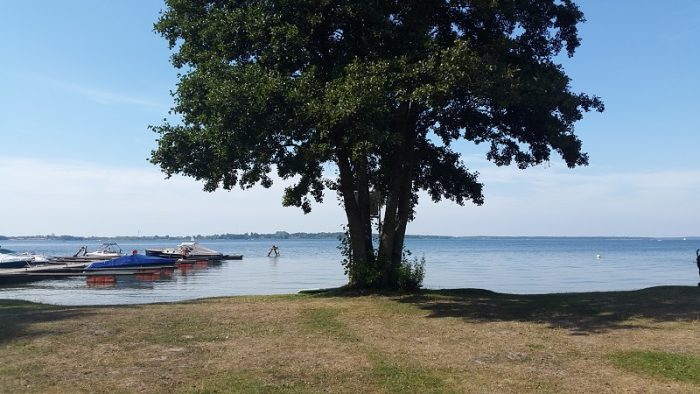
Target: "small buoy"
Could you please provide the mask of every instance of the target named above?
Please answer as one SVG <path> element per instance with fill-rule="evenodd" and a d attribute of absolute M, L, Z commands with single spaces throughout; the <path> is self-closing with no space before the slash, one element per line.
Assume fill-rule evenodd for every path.
<path fill-rule="evenodd" d="M 596 257 L 597 260 L 599 260 L 603 257 L 599 254 L 597 254 Z"/>

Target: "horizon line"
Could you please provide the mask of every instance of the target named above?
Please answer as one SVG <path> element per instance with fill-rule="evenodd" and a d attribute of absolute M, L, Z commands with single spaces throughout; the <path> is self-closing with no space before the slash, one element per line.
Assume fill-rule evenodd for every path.
<path fill-rule="evenodd" d="M 54 234 L 14 235 L 10 235 L 0 234 L 0 240 L 25 239 L 79 238 L 95 239 L 102 238 L 108 239 L 131 238 L 143 239 L 154 238 L 193 239 L 210 238 L 225 236 L 263 236 L 269 238 L 283 238 L 284 233 L 289 236 L 302 235 L 334 235 L 343 234 L 342 231 L 289 232 L 285 231 L 267 232 L 253 232 L 186 235 L 172 235 L 166 234 L 162 235 L 158 234 L 148 235 L 139 234 L 135 235 L 88 235 Z M 406 234 L 406 237 L 460 238 L 632 238 L 655 239 L 699 239 L 700 235 L 666 235 L 662 236 L 644 235 L 482 235 L 456 235 L 434 234 Z"/>

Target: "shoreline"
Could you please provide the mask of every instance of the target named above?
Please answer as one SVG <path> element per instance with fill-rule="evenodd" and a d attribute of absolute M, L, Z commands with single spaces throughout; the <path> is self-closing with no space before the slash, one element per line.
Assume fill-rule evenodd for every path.
<path fill-rule="evenodd" d="M 178 300 L 135 303 L 85 304 L 59 304 L 39 302 L 18 298 L 3 298 L 0 292 L 0 302 L 11 302 L 15 301 L 47 306 L 85 308 L 141 306 L 156 305 L 167 305 L 220 299 L 280 297 L 285 298 L 297 296 L 326 296 L 330 297 L 361 296 L 383 296 L 387 297 L 411 295 L 443 295 L 476 294 L 488 294 L 495 297 L 551 297 L 555 296 L 570 297 L 589 295 L 597 295 L 630 293 L 636 293 L 668 288 L 689 289 L 697 289 L 700 295 L 700 280 L 697 286 L 687 285 L 660 285 L 633 289 L 557 292 L 523 293 L 500 292 L 488 289 L 476 288 L 446 288 L 434 289 L 424 288 L 415 292 L 376 291 L 368 290 L 347 290 L 343 286 L 335 288 L 317 288 L 301 289 L 295 292 L 285 293 L 253 294 L 240 294 L 209 296 Z"/>

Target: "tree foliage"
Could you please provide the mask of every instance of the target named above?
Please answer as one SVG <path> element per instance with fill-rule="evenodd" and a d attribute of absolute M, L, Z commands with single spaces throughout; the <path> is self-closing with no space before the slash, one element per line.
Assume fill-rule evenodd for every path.
<path fill-rule="evenodd" d="M 271 171 L 295 182 L 284 191 L 283 204 L 309 212 L 313 201 L 322 202 L 327 189 L 338 192 L 347 215 L 352 264 L 365 265 L 380 273 L 378 279 L 349 278 L 355 286 L 396 287 L 407 223 L 412 220 L 419 190 L 425 190 L 433 200 L 449 199 L 461 205 L 466 202 L 483 203 L 482 185 L 476 173 L 469 170 L 451 144 L 460 139 L 489 146 L 487 158 L 498 166 L 514 164 L 521 168 L 547 162 L 554 151 L 571 167 L 587 164 L 588 158 L 573 128 L 585 111 L 604 109 L 598 97 L 570 91 L 570 80 L 556 60 L 561 51 L 571 56 L 580 43 L 576 26 L 585 19 L 571 0 L 411 0 L 407 1 L 257 0 L 166 0 L 167 6 L 154 28 L 170 42 L 173 65 L 182 70 L 176 92 L 174 112 L 183 118 L 177 125 L 166 122 L 151 128 L 159 134 L 158 146 L 150 159 L 169 176 L 177 172 L 203 181 L 205 190 L 272 185 Z M 379 193 L 386 204 L 377 250 L 372 241 L 370 194 Z M 330 162 L 337 176 L 325 177 Z"/>

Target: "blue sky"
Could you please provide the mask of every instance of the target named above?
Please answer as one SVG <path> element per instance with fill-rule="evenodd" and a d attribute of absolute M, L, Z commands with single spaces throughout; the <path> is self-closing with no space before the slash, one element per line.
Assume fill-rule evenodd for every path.
<path fill-rule="evenodd" d="M 345 218 L 333 195 L 306 217 L 297 209 L 280 207 L 282 185 L 243 191 L 205 193 L 194 180 L 178 177 L 168 180 L 146 160 L 155 145 L 155 135 L 146 128 L 164 118 L 173 101 L 169 94 L 177 82 L 166 41 L 151 30 L 163 6 L 160 1 L 42 1 L 4 0 L 0 17 L 0 87 L 0 177 L 2 181 L 0 235 L 38 234 L 113 235 L 138 234 L 194 234 L 290 231 L 338 231 Z M 592 162 L 588 167 L 569 170 L 556 159 L 550 165 L 522 171 L 512 168 L 497 168 L 484 160 L 479 148 L 462 146 L 468 167 L 479 170 L 486 185 L 486 205 L 460 207 L 448 202 L 435 204 L 423 197 L 408 233 L 458 235 L 572 235 L 685 236 L 700 235 L 700 212 L 697 202 L 700 191 L 700 84 L 699 67 L 700 1 L 614 1 L 577 1 L 588 21 L 579 28 L 583 42 L 573 59 L 561 58 L 575 90 L 599 95 L 607 105 L 604 114 L 588 114 L 576 127 Z"/>

